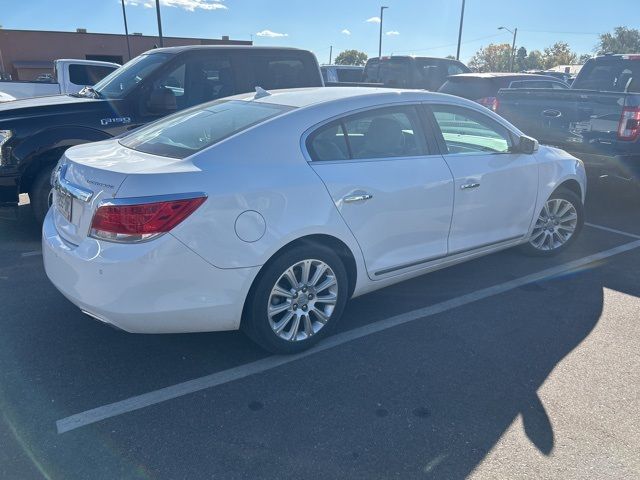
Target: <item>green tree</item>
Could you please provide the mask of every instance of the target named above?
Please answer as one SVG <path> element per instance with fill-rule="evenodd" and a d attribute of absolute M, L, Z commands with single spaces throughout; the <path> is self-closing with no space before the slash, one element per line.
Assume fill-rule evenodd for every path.
<path fill-rule="evenodd" d="M 560 65 L 568 65 L 577 63 L 578 57 L 576 53 L 572 51 L 567 42 L 557 42 L 553 45 L 544 49 L 542 56 L 543 58 L 544 68 L 548 69 Z"/>
<path fill-rule="evenodd" d="M 508 71 L 509 67 L 511 51 L 511 45 L 505 43 L 503 44 L 491 44 L 486 47 L 481 48 L 470 60 L 468 66 L 473 70 L 477 72 L 495 72 Z"/>
<path fill-rule="evenodd" d="M 527 70 L 539 70 L 544 69 L 544 64 L 543 53 L 538 50 L 533 50 L 528 53 L 526 61 Z"/>
<path fill-rule="evenodd" d="M 456 60 L 456 57 L 453 55 L 448 55 L 444 58 L 452 60 Z"/>
<path fill-rule="evenodd" d="M 365 64 L 368 58 L 366 53 L 353 49 L 349 50 L 346 50 L 337 55 L 335 59 L 335 64 L 340 65 L 356 65 L 360 66 Z"/>
<path fill-rule="evenodd" d="M 514 71 L 523 71 L 528 69 L 527 62 L 527 51 L 525 47 L 519 47 L 516 53 L 514 64 Z"/>
<path fill-rule="evenodd" d="M 596 49 L 598 54 L 612 53 L 615 54 L 636 53 L 640 53 L 640 30 L 621 26 L 616 28 L 615 28 L 613 32 L 605 33 L 600 35 L 599 43 L 597 44 Z"/>
<path fill-rule="evenodd" d="M 577 63 L 581 65 L 583 65 L 588 60 L 593 57 L 592 56 L 591 54 L 583 54 L 579 56 Z"/>

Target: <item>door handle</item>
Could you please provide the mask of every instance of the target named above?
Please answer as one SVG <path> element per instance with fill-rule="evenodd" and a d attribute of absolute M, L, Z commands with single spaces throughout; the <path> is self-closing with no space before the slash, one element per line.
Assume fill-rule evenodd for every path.
<path fill-rule="evenodd" d="M 373 195 L 368 193 L 359 193 L 357 194 L 351 195 L 343 197 L 343 202 L 347 203 L 351 203 L 365 201 L 370 199 L 373 198 Z"/>
<path fill-rule="evenodd" d="M 478 188 L 480 185 L 480 183 L 468 183 L 470 184 L 465 184 L 461 185 L 460 189 L 463 190 Z"/>

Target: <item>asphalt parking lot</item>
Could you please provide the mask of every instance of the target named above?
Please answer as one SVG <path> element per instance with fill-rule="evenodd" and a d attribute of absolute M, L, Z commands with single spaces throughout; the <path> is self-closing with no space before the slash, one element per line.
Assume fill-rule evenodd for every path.
<path fill-rule="evenodd" d="M 640 479 L 640 201 L 640 196 L 616 189 L 596 188 L 589 193 L 586 227 L 574 247 L 557 258 L 540 260 L 507 251 L 415 279 L 351 301 L 337 334 L 312 352 L 296 357 L 270 357 L 239 333 L 144 336 L 115 331 L 84 316 L 49 283 L 43 271 L 38 230 L 29 215 L 29 205 L 22 206 L 17 220 L 0 221 L 0 479 L 300 478 L 497 478 Z"/>

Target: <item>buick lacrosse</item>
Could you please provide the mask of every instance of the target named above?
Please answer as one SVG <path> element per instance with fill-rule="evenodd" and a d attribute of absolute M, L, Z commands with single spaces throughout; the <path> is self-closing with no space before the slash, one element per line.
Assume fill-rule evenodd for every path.
<path fill-rule="evenodd" d="M 573 243 L 582 228 L 586 178 L 582 162 L 561 150 L 539 145 L 492 111 L 465 99 L 423 91 L 358 88 L 314 88 L 239 95 L 194 107 L 158 121 L 120 138 L 67 149 L 53 173 L 53 203 L 43 227 L 43 254 L 47 276 L 63 294 L 89 316 L 129 332 L 160 333 L 242 329 L 261 346 L 273 352 L 289 353 L 306 349 L 331 332 L 342 315 L 347 299 L 447 266 L 518 245 L 526 254 L 553 255 Z"/>

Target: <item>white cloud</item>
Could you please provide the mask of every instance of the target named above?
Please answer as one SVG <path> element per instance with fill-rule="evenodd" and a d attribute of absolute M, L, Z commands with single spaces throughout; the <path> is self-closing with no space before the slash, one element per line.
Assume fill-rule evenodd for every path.
<path fill-rule="evenodd" d="M 367 23 L 380 23 L 380 18 L 376 16 L 377 17 L 372 17 L 366 20 Z"/>
<path fill-rule="evenodd" d="M 347 29 L 344 29 L 340 32 L 343 34 L 347 35 L 351 35 L 351 31 Z"/>
<path fill-rule="evenodd" d="M 286 33 L 280 33 L 271 31 L 271 30 L 266 29 L 255 34 L 259 37 L 277 38 L 280 37 L 286 37 L 289 35 Z"/>
<path fill-rule="evenodd" d="M 386 35 L 391 36 L 395 36 L 400 35 L 400 32 L 398 31 L 393 30 L 391 31 L 386 32 Z"/>
<path fill-rule="evenodd" d="M 225 10 L 229 8 L 221 2 L 223 0 L 160 0 L 161 6 L 180 8 L 188 11 L 193 12 L 197 9 L 206 10 L 219 10 L 217 9 Z M 125 4 L 131 6 L 135 7 L 141 4 L 139 0 L 125 0 Z M 156 4 L 150 1 L 147 1 L 142 4 L 146 8 L 153 8 Z"/>

